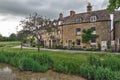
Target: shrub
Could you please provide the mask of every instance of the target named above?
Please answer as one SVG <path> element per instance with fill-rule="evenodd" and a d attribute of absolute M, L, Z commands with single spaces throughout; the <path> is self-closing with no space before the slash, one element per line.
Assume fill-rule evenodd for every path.
<path fill-rule="evenodd" d="M 115 74 L 109 69 L 100 67 L 96 70 L 95 74 L 95 78 L 93 79 L 98 80 L 117 80 L 115 78 Z"/>
<path fill-rule="evenodd" d="M 11 58 L 9 63 L 14 66 L 17 67 L 18 67 L 19 64 L 18 63 L 20 59 L 19 57 L 15 56 Z"/>
<path fill-rule="evenodd" d="M 76 74 L 79 73 L 79 69 L 78 71 L 79 66 L 78 62 L 74 61 L 75 60 L 67 61 L 63 60 L 61 61 L 57 61 L 54 65 L 54 70 L 59 72 L 70 73 Z"/>
<path fill-rule="evenodd" d="M 39 70 L 41 72 L 45 72 L 49 69 L 49 65 L 47 64 L 43 64 L 45 65 L 40 65 Z"/>
<path fill-rule="evenodd" d="M 57 49 L 63 49 L 63 45 L 55 45 L 54 48 Z"/>
<path fill-rule="evenodd" d="M 32 58 L 30 58 L 26 57 L 28 58 L 24 57 L 20 59 L 19 62 L 19 69 L 22 70 L 35 71 L 39 71 L 40 66 L 39 63 L 35 62 Z"/>
<path fill-rule="evenodd" d="M 90 51 L 99 51 L 99 49 L 97 48 L 88 48 L 85 50 Z"/>
<path fill-rule="evenodd" d="M 0 54 L 0 62 L 4 62 L 7 63 L 8 61 L 7 57 L 3 54 Z"/>
<path fill-rule="evenodd" d="M 50 56 L 49 56 L 46 54 L 32 54 L 31 57 L 41 65 L 46 65 L 46 64 L 50 67 L 48 68 L 52 68 L 53 62 L 53 61 Z"/>
<path fill-rule="evenodd" d="M 115 80 L 120 80 L 120 72 L 118 71 L 119 72 L 114 72 L 115 74 L 114 73 L 115 77 Z"/>
<path fill-rule="evenodd" d="M 88 79 L 93 80 L 94 80 L 95 71 L 95 67 L 94 67 L 90 65 L 87 64 L 80 66 L 80 75 Z"/>
<path fill-rule="evenodd" d="M 96 68 L 100 66 L 102 66 L 102 58 L 101 60 L 98 56 L 92 55 L 93 56 L 89 56 L 88 59 L 89 64 L 96 67 Z"/>
<path fill-rule="evenodd" d="M 36 45 L 36 42 L 34 42 L 30 45 L 33 47 L 36 47 L 37 43 Z"/>
<path fill-rule="evenodd" d="M 103 62 L 103 66 L 109 68 L 114 71 L 120 71 L 120 59 L 116 57 L 112 56 L 110 57 L 105 58 Z"/>

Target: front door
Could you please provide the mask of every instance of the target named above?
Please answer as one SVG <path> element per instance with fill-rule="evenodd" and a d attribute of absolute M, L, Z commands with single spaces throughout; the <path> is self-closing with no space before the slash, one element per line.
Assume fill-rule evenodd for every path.
<path fill-rule="evenodd" d="M 70 49 L 72 46 L 72 40 L 68 40 L 68 48 Z"/>
<path fill-rule="evenodd" d="M 51 48 L 51 40 L 49 40 L 49 48 Z"/>

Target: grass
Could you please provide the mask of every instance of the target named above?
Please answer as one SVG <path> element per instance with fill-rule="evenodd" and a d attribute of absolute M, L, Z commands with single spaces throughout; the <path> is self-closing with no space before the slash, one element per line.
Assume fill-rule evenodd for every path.
<path fill-rule="evenodd" d="M 6 48 L 7 47 L 8 48 L 13 47 L 21 44 L 20 43 L 19 41 L 12 41 L 10 42 L 0 42 L 0 47 L 3 48 L 3 47 Z"/>
<path fill-rule="evenodd" d="M 0 62 L 4 62 L 12 65 L 19 68 L 19 69 L 23 70 L 27 70 L 36 71 L 45 72 L 49 69 L 51 69 L 55 71 L 65 73 L 76 74 L 84 77 L 90 80 L 120 80 L 120 75 L 116 75 L 116 74 L 120 74 L 120 66 L 119 61 L 120 63 L 120 57 L 119 55 L 109 54 L 98 54 L 94 53 L 94 54 L 87 53 L 73 54 L 65 52 L 61 52 L 47 51 L 42 50 L 39 52 L 36 50 L 26 49 L 22 49 L 24 50 L 10 48 L 10 46 L 15 46 L 19 44 L 19 42 L 9 42 L 5 43 L 1 43 L 7 45 L 1 48 L 0 49 Z M 103 73 L 106 75 L 101 75 Z"/>

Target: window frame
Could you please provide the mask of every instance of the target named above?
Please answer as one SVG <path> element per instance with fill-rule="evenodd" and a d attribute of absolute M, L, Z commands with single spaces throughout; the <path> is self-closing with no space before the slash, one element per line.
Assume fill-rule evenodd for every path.
<path fill-rule="evenodd" d="M 92 40 L 91 38 L 91 43 L 96 43 L 96 39 L 94 37 Z M 93 40 L 94 38 L 94 42 Z"/>
<path fill-rule="evenodd" d="M 80 18 L 78 18 L 74 21 L 77 23 L 81 23 L 82 21 L 82 19 Z"/>
<path fill-rule="evenodd" d="M 76 28 L 76 34 L 77 36 L 81 35 L 81 28 Z M 78 29 L 79 29 L 79 30 L 78 31 Z"/>
<path fill-rule="evenodd" d="M 90 22 L 96 22 L 97 20 L 97 16 L 91 16 L 90 18 Z"/>
<path fill-rule="evenodd" d="M 80 39 L 76 39 L 76 45 L 81 45 L 81 40 Z M 78 41 L 80 41 L 78 42 Z M 78 44 L 79 43 L 79 44 Z"/>
<path fill-rule="evenodd" d="M 96 26 L 95 28 L 94 26 L 90 28 L 93 30 L 92 34 L 96 34 Z M 95 29 L 92 29 L 93 28 Z"/>

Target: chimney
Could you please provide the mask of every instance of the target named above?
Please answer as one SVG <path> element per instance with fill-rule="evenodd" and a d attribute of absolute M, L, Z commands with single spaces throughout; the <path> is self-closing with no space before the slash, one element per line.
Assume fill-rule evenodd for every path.
<path fill-rule="evenodd" d="M 87 8 L 87 12 L 91 12 L 92 11 L 92 7 L 91 3 L 88 2 Z"/>
<path fill-rule="evenodd" d="M 63 19 L 63 14 L 61 12 L 59 15 L 59 19 Z"/>
<path fill-rule="evenodd" d="M 75 11 L 70 11 L 70 16 L 71 16 L 75 15 Z"/>

